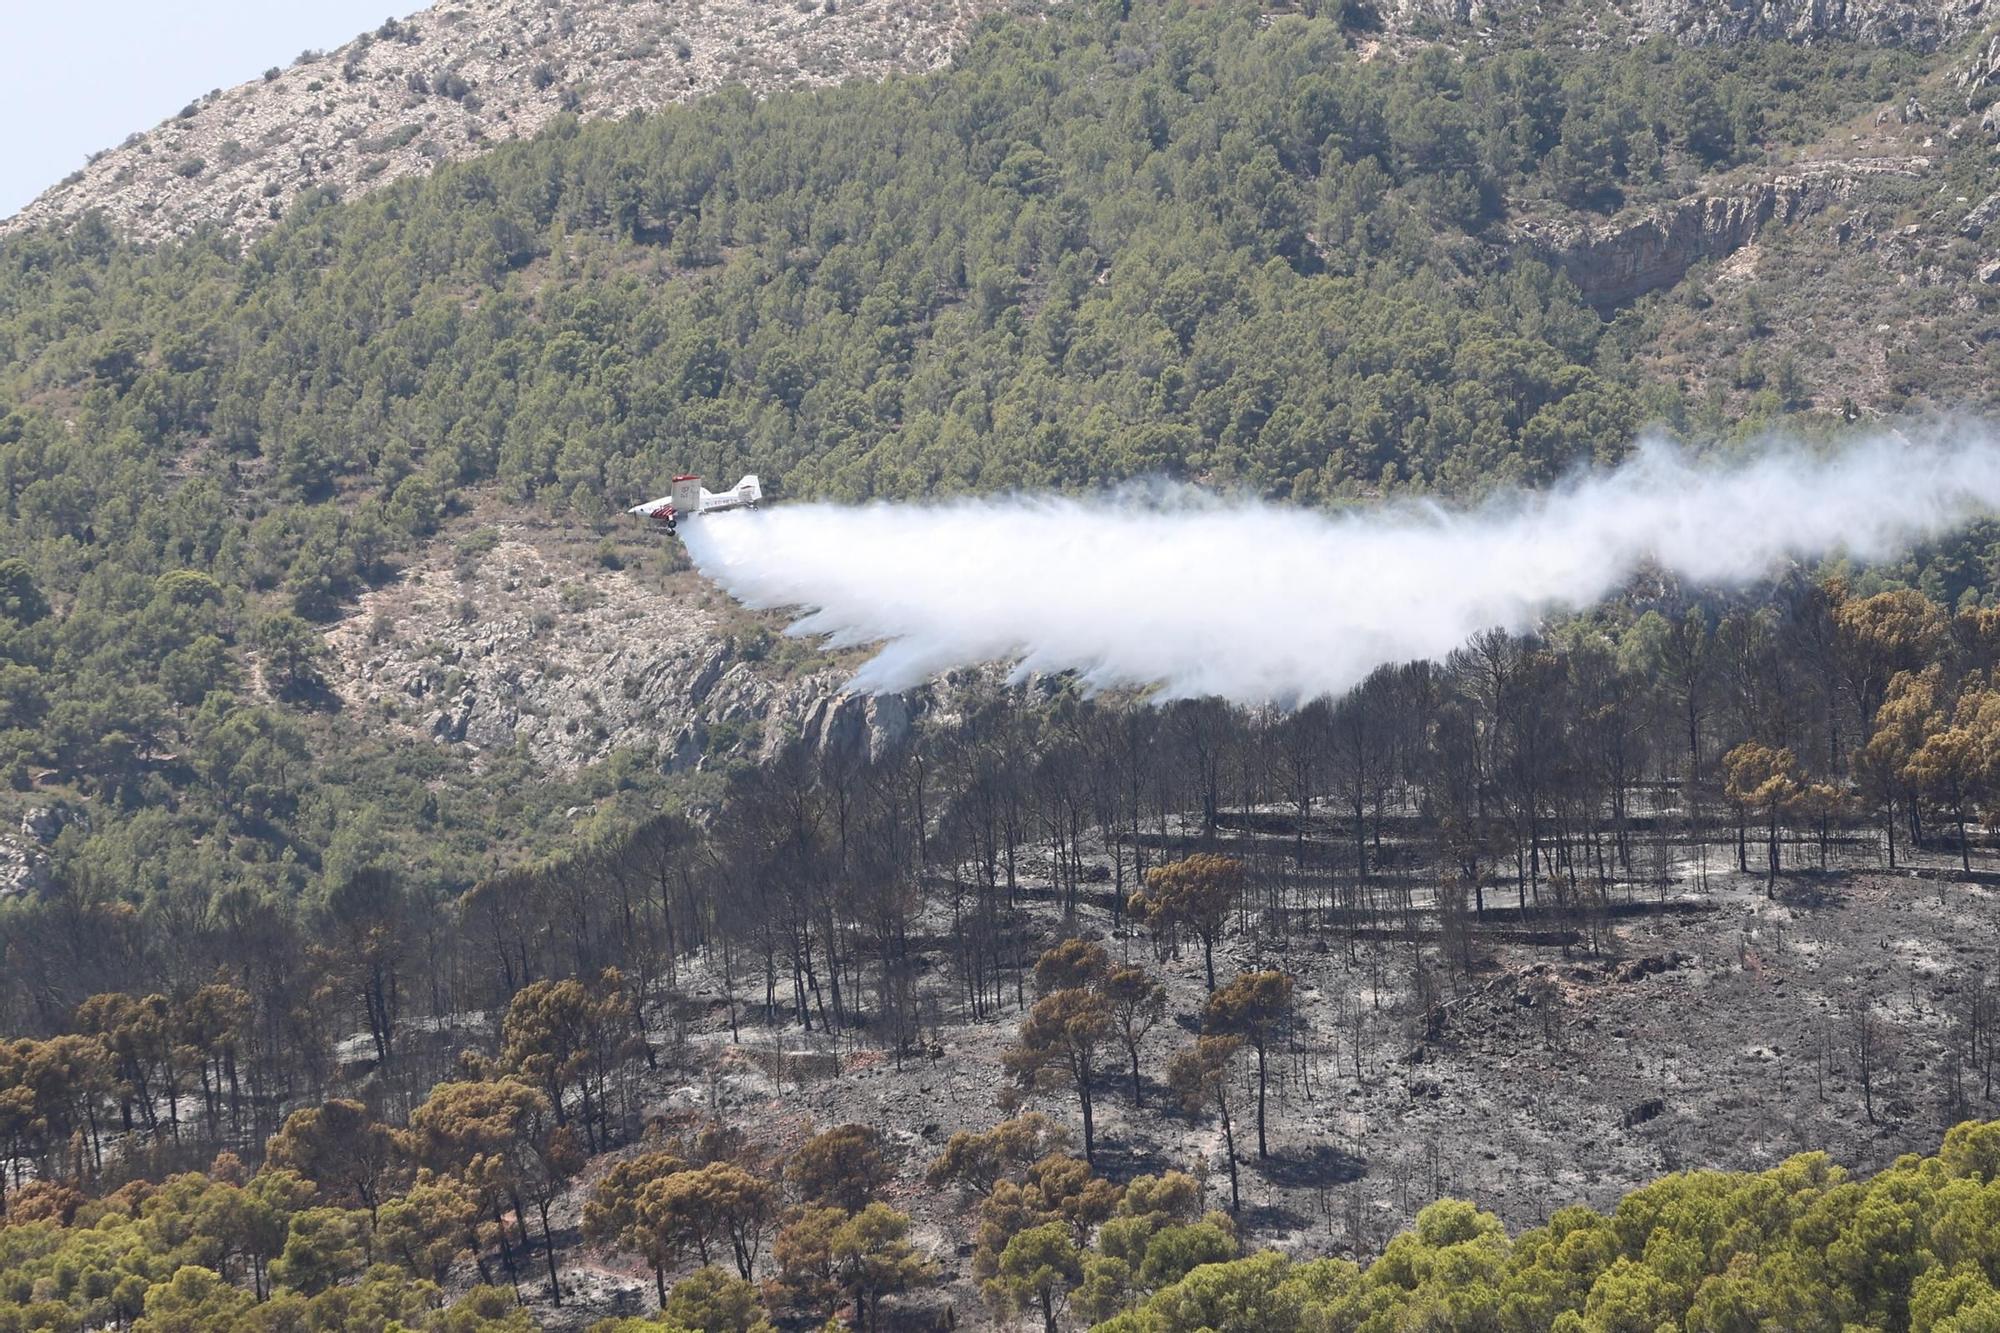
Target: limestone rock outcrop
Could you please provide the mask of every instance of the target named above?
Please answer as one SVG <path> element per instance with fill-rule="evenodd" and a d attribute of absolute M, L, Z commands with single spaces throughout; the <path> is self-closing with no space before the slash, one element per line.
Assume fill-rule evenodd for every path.
<path fill-rule="evenodd" d="M 817 747 L 873 756 L 903 736 L 929 697 L 856 697 L 843 691 L 848 672 L 734 617 L 716 595 L 687 576 L 658 587 L 621 571 L 570 564 L 521 540 L 506 540 L 461 569 L 419 564 L 395 584 L 372 591 L 328 635 L 330 684 L 358 725 L 385 725 L 478 755 L 517 750 L 551 771 L 570 771 L 622 749 L 650 748 L 667 770 L 694 769 L 723 758 L 760 758 L 791 736 Z"/>
<path fill-rule="evenodd" d="M 1524 223 L 1516 232 L 1515 242 L 1546 257 L 1575 283 L 1585 300 L 1601 309 L 1613 308 L 1680 280 L 1695 263 L 1723 258 L 1751 242 L 1766 225 L 1792 223 L 1845 199 L 1861 179 L 1886 172 L 1916 176 L 1929 168 L 1928 158 L 1896 158 L 1846 162 L 1754 183 L 1726 193 L 1700 195 L 1603 221 L 1563 218 Z"/>

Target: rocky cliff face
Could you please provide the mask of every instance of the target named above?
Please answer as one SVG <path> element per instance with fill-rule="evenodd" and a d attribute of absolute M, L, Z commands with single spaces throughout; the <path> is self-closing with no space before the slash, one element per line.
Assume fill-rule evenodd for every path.
<path fill-rule="evenodd" d="M 1802 42 L 1843 40 L 1929 51 L 1969 34 L 1985 20 L 1984 0 L 1632 0 L 1621 6 L 1643 32 L 1667 34 L 1689 44 L 1718 44 L 1754 39 Z"/>
<path fill-rule="evenodd" d="M 657 589 L 621 570 L 583 567 L 512 537 L 456 569 L 442 563 L 419 563 L 397 583 L 364 595 L 355 613 L 330 630 L 331 684 L 357 725 L 385 725 L 477 754 L 519 749 L 550 771 L 569 771 L 623 748 L 653 745 L 667 770 L 696 769 L 724 758 L 759 758 L 787 735 L 854 751 L 875 750 L 899 737 L 929 698 L 860 698 L 842 693 L 843 667 L 731 619 L 715 593 L 688 575 Z"/>
<path fill-rule="evenodd" d="M 531 136 L 564 109 L 592 117 L 656 109 L 736 81 L 758 92 L 935 67 L 978 18 L 1012 0 L 591 0 L 553 5 L 543 0 L 446 0 L 420 13 L 250 83 L 199 98 L 174 118 L 108 151 L 0 226 L 0 234 L 98 209 L 135 239 L 155 240 L 211 223 L 251 236 L 276 220 L 304 188 L 329 185 L 351 195 L 485 150 L 498 141 Z"/>
<path fill-rule="evenodd" d="M 2000 111 L 1996 111 L 1994 90 L 2000 87 L 2000 32 L 1991 32 L 1964 57 L 1953 74 L 1953 81 L 1962 95 L 1967 110 L 1983 112 L 1980 128 L 1990 134 L 2000 131 Z"/>
<path fill-rule="evenodd" d="M 1569 219 L 1536 221 L 1518 228 L 1516 242 L 1543 254 L 1574 282 L 1586 301 L 1604 310 L 1679 281 L 1696 262 L 1724 258 L 1752 241 L 1766 224 L 1795 222 L 1851 195 L 1858 183 L 1873 175 L 1920 175 L 1931 166 L 1928 157 L 1853 160 L 1759 182 L 1728 193 L 1692 197 L 1601 223 Z"/>
<path fill-rule="evenodd" d="M 1664 35 L 1689 45 L 1717 45 L 1756 39 L 1798 42 L 1850 41 L 1931 51 L 1967 35 L 1986 21 L 1985 0 L 1609 0 L 1375 0 L 1374 13 L 1384 28 L 1395 33 L 1420 35 L 1458 27 L 1489 28 L 1519 21 L 1557 19 L 1576 42 L 1588 44 L 1637 36 Z"/>

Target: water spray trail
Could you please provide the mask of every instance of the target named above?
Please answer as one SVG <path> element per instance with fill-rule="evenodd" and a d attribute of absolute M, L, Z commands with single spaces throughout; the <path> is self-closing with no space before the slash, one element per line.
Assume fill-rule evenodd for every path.
<path fill-rule="evenodd" d="M 1585 610 L 1612 595 L 1648 562 L 1695 584 L 1728 586 L 1767 577 L 1788 562 L 1844 553 L 1865 561 L 1886 559 L 2000 509 L 2000 448 L 1983 435 L 1930 443 L 1876 438 L 1823 458 L 1781 447 L 1733 465 L 1701 465 L 1668 445 L 1645 443 L 1626 464 L 1539 493 L 1513 493 L 1469 510 L 1403 503 L 1338 514 L 1211 499 L 1187 490 L 1088 499 L 1007 497 L 908 505 L 789 505 L 689 522 L 682 530 L 695 565 L 748 606 L 802 609 L 794 633 L 825 635 L 835 644 L 883 644 L 852 684 L 860 692 L 900 691 L 954 666 L 1009 662 L 1026 671 L 1076 670 L 1092 686 L 1158 686 L 1167 697 L 1215 695 L 1246 703 L 1342 694 L 1384 663 L 1441 658 L 1487 627 L 1527 630 L 1548 613 Z"/>

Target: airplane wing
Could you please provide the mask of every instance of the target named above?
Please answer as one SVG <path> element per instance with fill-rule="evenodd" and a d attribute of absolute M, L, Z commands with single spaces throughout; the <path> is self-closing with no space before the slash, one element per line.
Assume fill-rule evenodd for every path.
<path fill-rule="evenodd" d="M 650 517 L 660 510 L 671 504 L 673 498 L 669 495 L 632 507 L 626 512 L 635 515 Z"/>

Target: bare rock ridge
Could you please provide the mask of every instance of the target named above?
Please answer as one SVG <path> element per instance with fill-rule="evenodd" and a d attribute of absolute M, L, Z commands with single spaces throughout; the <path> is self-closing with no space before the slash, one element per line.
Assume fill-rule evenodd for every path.
<path fill-rule="evenodd" d="M 407 19 L 391 22 L 329 53 L 309 53 L 264 78 L 199 97 L 175 117 L 107 152 L 0 224 L 0 234 L 100 210 L 134 240 L 154 241 L 212 223 L 249 237 L 271 225 L 304 189 L 330 185 L 348 196 L 485 151 L 497 142 L 532 136 L 563 110 L 594 118 L 657 109 L 736 82 L 760 93 L 933 68 L 943 62 L 974 21 L 1010 0 L 628 0 L 446 0 Z"/>
<path fill-rule="evenodd" d="M 1916 176 L 1931 166 L 1927 157 L 1859 159 L 1776 177 L 1721 194 L 1695 196 L 1597 224 L 1569 218 L 1523 224 L 1516 240 L 1549 257 L 1575 284 L 1586 301 L 1601 309 L 1612 308 L 1680 280 L 1695 263 L 1726 257 L 1752 241 L 1767 223 L 1787 224 L 1812 215 L 1847 197 L 1862 179 L 1886 174 Z"/>

